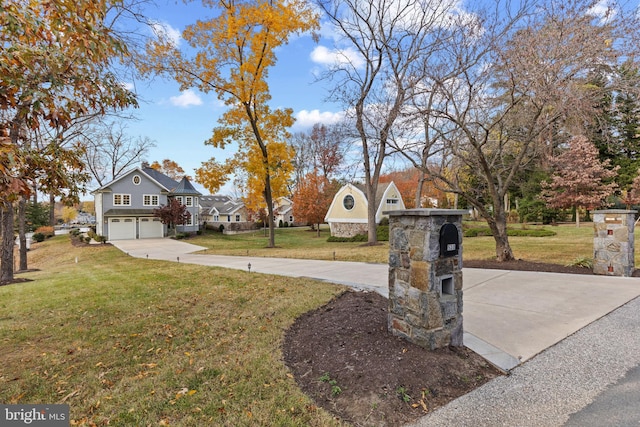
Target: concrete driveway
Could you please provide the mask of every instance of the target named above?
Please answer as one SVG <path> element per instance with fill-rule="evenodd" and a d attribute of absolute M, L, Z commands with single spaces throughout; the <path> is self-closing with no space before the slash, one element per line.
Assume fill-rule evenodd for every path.
<path fill-rule="evenodd" d="M 463 270 L 465 345 L 506 371 L 533 357 L 589 324 L 640 295 L 640 279 L 634 278 L 496 270 L 468 269 Z M 110 243 L 133 257 L 181 262 L 236 269 L 248 271 L 250 263 L 252 272 L 297 277 L 305 277 L 349 286 L 356 289 L 375 291 L 388 297 L 388 266 L 384 264 L 234 256 L 200 255 L 195 253 L 205 248 L 182 241 L 164 239 L 123 240 Z"/>

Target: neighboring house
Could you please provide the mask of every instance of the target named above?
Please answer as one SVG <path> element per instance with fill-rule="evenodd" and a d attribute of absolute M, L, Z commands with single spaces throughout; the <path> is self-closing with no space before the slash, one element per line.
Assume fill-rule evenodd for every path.
<path fill-rule="evenodd" d="M 162 205 L 166 205 L 170 199 L 175 198 L 186 207 L 191 216 L 188 224 L 176 226 L 178 232 L 195 232 L 199 230 L 199 200 L 200 194 L 185 177 L 179 182 L 143 164 L 142 167 L 129 171 L 93 192 L 95 201 L 96 219 L 96 233 L 112 240 L 155 238 L 165 237 L 168 232 L 168 226 L 162 223 L 159 218 L 155 217 L 153 212 Z"/>
<path fill-rule="evenodd" d="M 71 221 L 71 224 L 93 224 L 97 221 L 96 220 L 95 216 L 85 212 L 78 212 L 76 218 Z"/>
<path fill-rule="evenodd" d="M 278 228 L 281 220 L 283 224 L 286 223 L 290 226 L 294 225 L 295 219 L 293 213 L 293 202 L 288 198 L 284 197 L 280 197 L 275 200 L 273 204 L 274 208 L 274 223 Z"/>
<path fill-rule="evenodd" d="M 207 228 L 219 229 L 221 224 L 225 233 L 230 233 L 232 232 L 255 228 L 255 224 L 249 220 L 248 212 L 242 200 L 220 195 L 209 195 L 200 197 L 200 217 L 202 224 L 206 223 Z"/>
<path fill-rule="evenodd" d="M 325 217 L 325 221 L 330 225 L 331 236 L 342 237 L 352 237 L 359 234 L 367 234 L 368 230 L 368 223 L 367 214 L 368 202 L 366 194 L 363 188 L 352 184 L 347 184 L 337 192 Z M 379 224 L 383 217 L 388 217 L 383 212 L 395 210 L 403 210 L 405 207 L 400 192 L 394 183 L 389 183 L 379 184 L 376 196 L 377 204 L 375 224 Z"/>

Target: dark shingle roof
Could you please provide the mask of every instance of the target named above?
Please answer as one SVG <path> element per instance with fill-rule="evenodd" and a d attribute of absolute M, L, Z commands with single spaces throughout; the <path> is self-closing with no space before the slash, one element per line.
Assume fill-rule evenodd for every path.
<path fill-rule="evenodd" d="M 177 187 L 179 183 L 166 175 L 150 167 L 143 167 L 142 169 L 144 173 L 148 175 L 170 191 Z"/>
<path fill-rule="evenodd" d="M 201 195 L 201 193 L 195 189 L 188 179 L 185 176 L 172 191 L 172 193 L 176 194 L 197 195 Z"/>

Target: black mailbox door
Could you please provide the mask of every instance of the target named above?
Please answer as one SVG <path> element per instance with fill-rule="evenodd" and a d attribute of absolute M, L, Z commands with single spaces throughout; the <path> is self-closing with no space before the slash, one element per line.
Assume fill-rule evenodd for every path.
<path fill-rule="evenodd" d="M 440 256 L 447 257 L 457 255 L 459 252 L 459 244 L 458 229 L 454 224 L 450 223 L 446 223 L 441 227 L 440 232 Z"/>

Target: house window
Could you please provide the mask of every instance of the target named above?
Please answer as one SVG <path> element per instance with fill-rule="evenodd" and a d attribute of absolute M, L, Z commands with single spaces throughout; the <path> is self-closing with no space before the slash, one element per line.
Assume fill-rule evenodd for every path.
<path fill-rule="evenodd" d="M 185 224 L 187 226 L 192 226 L 193 224 L 193 215 L 189 215 L 187 220 Z"/>
<path fill-rule="evenodd" d="M 141 182 L 141 177 L 139 175 L 135 175 L 132 177 L 132 181 L 134 185 L 139 185 Z"/>
<path fill-rule="evenodd" d="M 355 201 L 352 195 L 348 195 L 344 197 L 343 201 L 343 205 L 345 208 L 345 209 L 349 210 L 353 209 L 354 205 L 355 205 Z"/>
<path fill-rule="evenodd" d="M 183 204 L 183 197 L 181 196 L 176 196 L 175 199 L 176 200 L 181 204 Z"/>
<path fill-rule="evenodd" d="M 220 221 L 219 220 L 219 215 L 214 215 L 213 217 L 213 221 L 216 222 Z"/>
<path fill-rule="evenodd" d="M 143 195 L 143 205 L 146 206 L 158 206 L 159 204 L 159 196 L 157 195 Z"/>
<path fill-rule="evenodd" d="M 193 197 L 189 196 L 185 197 L 185 204 L 188 208 L 189 207 L 193 206 Z"/>
<path fill-rule="evenodd" d="M 293 223 L 293 216 L 290 215 L 289 218 L 289 223 Z"/>
<path fill-rule="evenodd" d="M 236 215 L 235 217 L 235 221 L 238 222 L 240 222 L 240 215 Z"/>
<path fill-rule="evenodd" d="M 398 204 L 398 199 L 387 199 L 385 204 L 392 205 Z"/>
<path fill-rule="evenodd" d="M 227 222 L 231 222 L 231 215 L 227 215 Z"/>
<path fill-rule="evenodd" d="M 116 206 L 130 206 L 131 204 L 131 198 L 130 194 L 113 194 L 113 205 Z"/>

